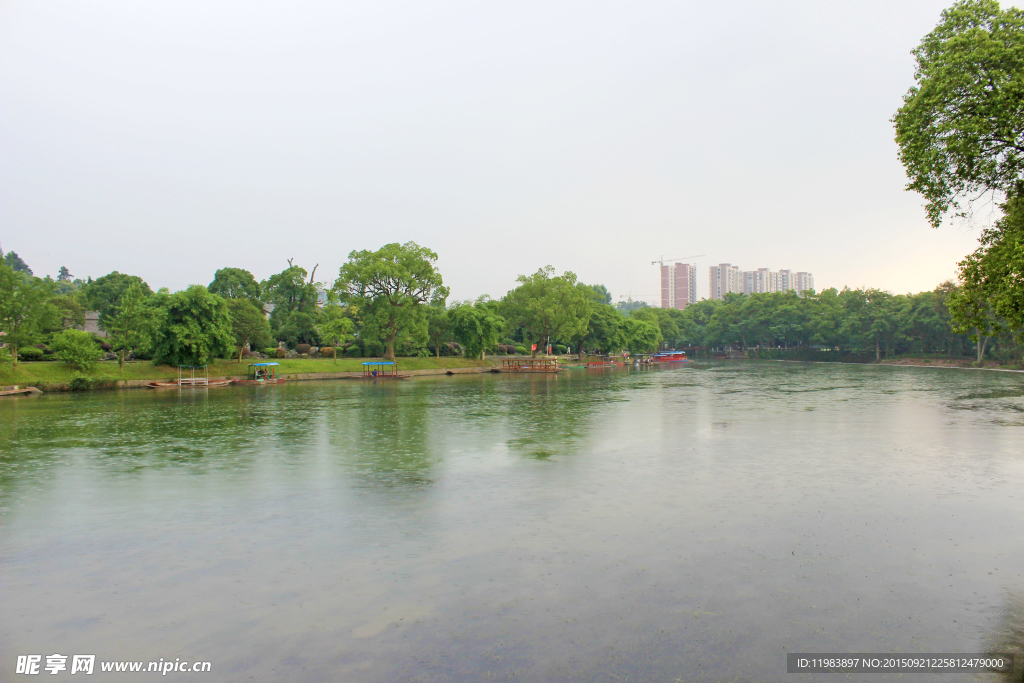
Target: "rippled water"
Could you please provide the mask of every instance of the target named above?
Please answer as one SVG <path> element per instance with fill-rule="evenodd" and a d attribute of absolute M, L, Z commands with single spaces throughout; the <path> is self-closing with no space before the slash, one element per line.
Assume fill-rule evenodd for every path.
<path fill-rule="evenodd" d="M 978 652 L 1021 626 L 1024 564 L 1024 375 L 920 368 L 739 362 L 644 371 L 569 371 L 556 377 L 458 376 L 379 384 L 339 381 L 202 390 L 54 395 L 0 402 L 0 681 L 13 677 L 16 654 L 93 653 L 101 660 L 208 659 L 212 674 L 168 674 L 178 680 L 399 681 L 786 681 L 786 652 Z"/>

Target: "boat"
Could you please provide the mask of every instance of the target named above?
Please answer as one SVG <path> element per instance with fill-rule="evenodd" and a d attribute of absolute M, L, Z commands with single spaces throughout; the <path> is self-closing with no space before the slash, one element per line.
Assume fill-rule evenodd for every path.
<path fill-rule="evenodd" d="M 688 362 L 689 360 L 685 352 L 679 351 L 669 351 L 665 352 L 652 355 L 652 362 L 657 363 L 675 363 Z"/>
<path fill-rule="evenodd" d="M 221 387 L 230 385 L 236 382 L 236 380 L 209 380 L 205 383 L 197 383 L 185 382 L 180 384 L 176 381 L 166 382 L 155 381 L 147 383 L 145 387 L 155 389 L 180 388 L 186 387 L 197 388 Z"/>
<path fill-rule="evenodd" d="M 0 386 L 0 396 L 10 396 L 33 395 L 37 395 L 43 393 L 42 391 L 35 387 L 26 387 L 22 388 L 17 385 Z"/>
<path fill-rule="evenodd" d="M 545 358 L 516 358 L 514 359 L 503 359 L 500 372 L 515 373 L 556 373 L 563 370 L 557 366 L 557 359 Z"/>
<path fill-rule="evenodd" d="M 362 378 L 366 380 L 401 379 L 406 379 L 410 375 L 398 375 L 398 363 L 394 361 L 368 361 L 362 363 Z"/>
<path fill-rule="evenodd" d="M 247 378 L 243 380 L 236 380 L 236 383 L 242 385 L 254 385 L 258 386 L 274 384 L 282 384 L 285 380 L 277 376 L 277 367 L 280 364 L 276 362 L 260 362 L 248 364 Z"/>

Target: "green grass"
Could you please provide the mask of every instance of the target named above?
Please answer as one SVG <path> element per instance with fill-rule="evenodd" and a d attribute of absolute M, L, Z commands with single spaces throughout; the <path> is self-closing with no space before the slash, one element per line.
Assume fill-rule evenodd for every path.
<path fill-rule="evenodd" d="M 38 386 L 42 387 L 67 385 L 76 377 L 83 375 L 104 384 L 122 380 L 161 380 L 178 377 L 178 368 L 166 365 L 155 365 L 149 361 L 126 362 L 122 376 L 116 361 L 105 361 L 97 363 L 89 373 L 81 373 L 59 361 L 42 361 L 38 362 L 19 362 L 16 373 L 8 362 L 0 366 L 0 385 Z M 331 359 L 271 359 L 267 361 L 243 360 L 241 364 L 232 360 L 218 360 L 208 368 L 210 377 L 231 376 L 245 377 L 248 364 L 254 362 L 279 362 L 279 374 L 351 372 L 361 371 L 363 361 L 374 359 L 354 358 L 339 358 L 336 363 Z M 400 370 L 443 369 L 490 366 L 490 362 L 458 357 L 439 358 L 398 358 Z"/>

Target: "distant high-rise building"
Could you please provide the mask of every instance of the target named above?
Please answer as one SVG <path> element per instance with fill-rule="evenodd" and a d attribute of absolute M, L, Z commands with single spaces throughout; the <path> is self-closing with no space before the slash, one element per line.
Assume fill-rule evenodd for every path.
<path fill-rule="evenodd" d="M 696 302 L 696 265 L 676 263 L 677 264 L 661 265 L 661 307 L 682 310 L 688 305 Z"/>
<path fill-rule="evenodd" d="M 798 295 L 802 295 L 805 290 L 814 290 L 814 279 L 812 274 L 808 272 L 797 272 L 795 275 L 793 288 L 797 293 Z"/>
<path fill-rule="evenodd" d="M 784 292 L 795 289 L 795 282 L 792 271 L 786 269 L 778 270 L 778 286 L 777 291 Z"/>
<path fill-rule="evenodd" d="M 738 267 L 726 263 L 709 267 L 710 281 L 709 299 L 724 299 L 725 294 L 732 292 L 737 293 L 742 293 L 744 288 L 743 275 Z"/>

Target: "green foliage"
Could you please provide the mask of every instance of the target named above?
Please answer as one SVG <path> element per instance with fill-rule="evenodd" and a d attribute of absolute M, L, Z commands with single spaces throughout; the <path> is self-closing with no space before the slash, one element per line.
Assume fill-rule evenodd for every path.
<path fill-rule="evenodd" d="M 615 307 L 622 315 L 627 315 L 636 310 L 650 307 L 645 301 L 635 301 L 631 299 L 627 300 L 618 302 Z"/>
<path fill-rule="evenodd" d="M 590 287 L 594 293 L 594 299 L 596 303 L 605 304 L 612 304 L 612 295 L 603 284 L 590 285 Z"/>
<path fill-rule="evenodd" d="M 277 352 L 279 347 L 268 347 L 263 349 L 262 348 L 262 353 L 270 357 L 276 357 Z"/>
<path fill-rule="evenodd" d="M 452 339 L 453 335 L 450 316 L 448 310 L 442 306 L 436 305 L 431 305 L 426 308 L 427 325 L 427 337 L 430 346 L 434 348 L 437 359 L 442 355 L 442 349 L 447 342 Z"/>
<path fill-rule="evenodd" d="M 349 261 L 341 267 L 334 288 L 345 302 L 357 306 L 363 325 L 360 338 L 368 342 L 378 340 L 384 344 L 384 358 L 394 359 L 396 345 L 400 344 L 414 348 L 423 345 L 427 338 L 427 320 L 423 304 L 434 301 L 443 303 L 448 293 L 435 266 L 438 254 L 411 241 L 404 244 L 390 243 L 376 251 L 351 251 Z"/>
<path fill-rule="evenodd" d="M 179 365 L 204 365 L 231 352 L 234 348 L 230 314 L 225 300 L 218 295 L 210 294 L 206 288 L 200 285 L 194 285 L 185 290 L 169 295 L 163 306 L 164 313 L 154 336 L 154 349 L 157 362 Z"/>
<path fill-rule="evenodd" d="M 246 298 L 229 298 L 227 302 L 227 308 L 231 318 L 231 328 L 234 341 L 238 349 L 238 362 L 241 362 L 244 347 L 248 345 L 253 348 L 271 343 L 271 333 L 270 326 L 261 308 L 250 299 Z"/>
<path fill-rule="evenodd" d="M 564 339 L 575 339 L 585 334 L 592 313 L 596 304 L 593 299 L 593 291 L 590 287 L 577 283 L 575 274 L 568 272 L 556 277 L 553 267 L 549 266 L 530 276 L 519 276 L 518 281 L 520 285 L 508 293 L 503 301 L 507 316 L 513 323 L 523 327 L 524 335 L 542 349 L 549 340 Z"/>
<path fill-rule="evenodd" d="M 41 360 L 44 355 L 44 351 L 34 346 L 25 346 L 19 348 L 18 354 L 20 359 L 26 361 L 34 361 Z"/>
<path fill-rule="evenodd" d="M 110 317 L 115 314 L 121 303 L 122 298 L 134 284 L 139 286 L 143 295 L 147 297 L 153 294 L 152 290 L 140 277 L 123 274 L 116 271 L 85 284 L 82 290 L 82 294 L 89 310 L 95 310 L 99 312 L 99 326 L 106 331 Z"/>
<path fill-rule="evenodd" d="M 347 357 L 361 357 L 362 352 L 359 346 L 353 345 L 345 350 L 344 355 Z"/>
<path fill-rule="evenodd" d="M 90 333 L 74 329 L 67 329 L 54 336 L 51 346 L 55 353 L 56 357 L 78 371 L 87 372 L 102 355 L 97 339 Z"/>
<path fill-rule="evenodd" d="M 127 355 L 142 346 L 149 343 L 151 331 L 152 319 L 151 311 L 147 306 L 147 297 L 140 282 L 135 281 L 130 283 L 119 297 L 117 307 L 107 313 L 106 328 L 109 334 L 112 347 L 118 354 L 119 367 L 122 372 Z"/>
<path fill-rule="evenodd" d="M 73 392 L 86 391 L 92 390 L 96 382 L 92 378 L 83 376 L 75 376 L 68 385 L 68 389 Z"/>
<path fill-rule="evenodd" d="M 515 353 L 521 355 L 525 355 L 529 352 L 528 351 L 526 347 L 521 345 L 517 345 L 516 347 L 515 345 Z"/>
<path fill-rule="evenodd" d="M 622 333 L 628 350 L 633 353 L 651 353 L 658 350 L 662 341 L 662 335 L 656 324 L 631 317 L 623 322 Z"/>
<path fill-rule="evenodd" d="M 24 271 L 17 271 L 4 264 L 0 264 L 0 331 L 5 333 L 4 342 L 12 347 L 12 367 L 17 368 L 18 348 L 30 345 L 38 340 L 43 330 L 52 326 L 57 315 L 55 307 L 50 304 L 53 287 L 52 283 L 39 279 Z"/>
<path fill-rule="evenodd" d="M 58 273 L 57 282 L 72 282 L 73 277 L 67 267 L 61 266 Z"/>
<path fill-rule="evenodd" d="M 214 279 L 207 288 L 209 292 L 221 296 L 226 299 L 248 299 L 261 308 L 261 292 L 260 285 L 249 271 L 241 268 L 223 268 L 216 271 Z"/>
<path fill-rule="evenodd" d="M 301 310 L 287 311 L 279 315 L 276 308 L 272 316 L 272 321 L 277 322 L 276 337 L 280 340 L 284 341 L 292 348 L 299 344 L 317 344 L 320 339 L 318 331 L 319 310 L 307 313 Z"/>
<path fill-rule="evenodd" d="M 3 258 L 3 264 L 18 272 L 23 272 L 33 276 L 33 271 L 13 250 L 5 255 L 0 254 Z"/>
<path fill-rule="evenodd" d="M 272 276 L 260 284 L 260 291 L 264 300 L 275 305 L 275 313 L 283 314 L 299 311 L 309 314 L 315 313 L 318 292 L 318 285 L 311 280 L 306 281 L 307 271 L 298 266 L 290 265 L 285 270 Z"/>
<path fill-rule="evenodd" d="M 476 305 L 468 302 L 454 304 L 448 312 L 452 334 L 463 346 L 467 358 L 482 358 L 484 353 L 497 345 L 505 321 L 484 303 L 480 302 Z"/>
<path fill-rule="evenodd" d="M 355 312 L 348 307 L 339 305 L 336 296 L 336 292 L 328 292 L 328 301 L 322 312 L 320 322 L 317 327 L 317 331 L 321 339 L 336 347 L 350 341 L 354 338 L 355 323 L 351 316 Z M 321 347 L 321 355 L 324 347 Z"/>
<path fill-rule="evenodd" d="M 921 193 L 927 201 L 926 210 L 929 222 L 937 228 L 943 214 L 952 209 L 959 217 L 970 212 L 960 205 L 963 196 L 993 191 L 1008 195 L 1021 194 L 1024 171 L 1024 11 L 1011 6 L 1003 10 L 995 0 L 963 0 L 943 11 L 941 22 L 914 51 L 917 64 L 915 76 L 917 83 L 904 97 L 904 103 L 893 118 L 900 157 L 910 179 L 906 189 Z"/>
<path fill-rule="evenodd" d="M 84 326 L 84 308 L 78 297 L 71 294 L 58 294 L 50 299 L 50 303 L 54 309 L 55 315 L 52 322 L 55 329 L 49 331 L 58 331 L 71 328 Z"/>
<path fill-rule="evenodd" d="M 1020 343 L 1024 339 L 1024 217 L 1024 196 L 1012 198 L 1003 205 L 1004 215 L 993 229 L 984 230 L 980 240 L 981 246 L 959 264 L 960 287 L 949 293 L 949 307 L 955 330 L 961 333 L 971 333 L 971 338 L 978 346 L 978 361 L 982 359 L 987 338 L 1006 332 L 1012 333 Z"/>

